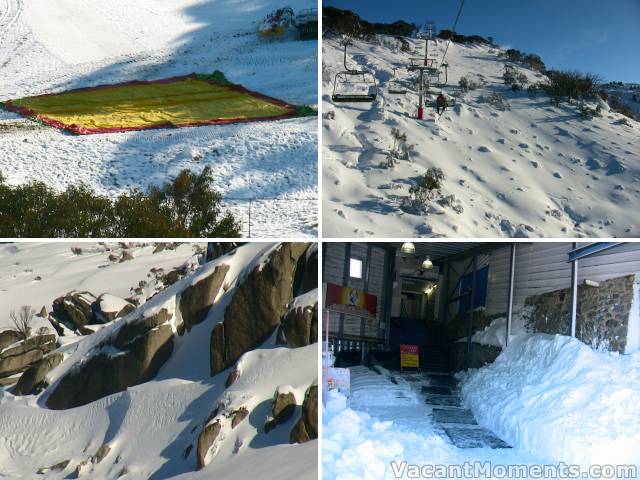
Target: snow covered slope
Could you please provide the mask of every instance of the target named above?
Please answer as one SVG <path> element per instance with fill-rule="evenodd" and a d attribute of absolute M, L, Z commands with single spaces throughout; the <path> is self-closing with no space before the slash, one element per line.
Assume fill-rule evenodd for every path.
<path fill-rule="evenodd" d="M 230 368 L 212 376 L 210 368 L 211 329 L 222 321 L 229 328 L 225 313 L 246 281 L 269 266 L 271 258 L 284 247 L 275 244 L 255 243 L 246 245 L 203 266 L 191 275 L 167 288 L 126 317 L 115 321 L 71 346 L 58 349 L 65 358 L 47 374 L 45 390 L 33 395 L 19 396 L 10 388 L 0 390 L 0 478 L 64 478 L 79 472 L 80 478 L 121 479 L 214 478 L 247 478 L 256 474 L 265 479 L 297 478 L 312 479 L 317 477 L 317 439 L 300 444 L 290 444 L 289 432 L 300 418 L 300 406 L 290 419 L 265 434 L 263 427 L 270 414 L 274 390 L 285 387 L 293 394 L 298 405 L 303 404 L 305 392 L 317 380 L 317 343 L 293 349 L 276 341 L 276 331 L 240 357 L 236 365 L 239 375 L 231 385 L 228 381 Z M 141 320 L 148 320 L 163 310 L 169 313 L 168 322 L 148 332 L 170 328 L 173 333 L 172 349 L 154 379 L 73 408 L 53 410 L 45 407 L 67 376 L 81 372 L 99 353 L 111 355 L 115 362 L 129 352 L 116 350 L 112 341 L 126 331 L 140 333 Z M 224 273 L 223 281 L 202 321 L 184 328 L 187 317 L 182 315 L 189 301 L 187 292 L 216 272 L 219 267 Z M 201 430 L 212 417 L 221 418 L 238 408 L 247 408 L 248 416 L 222 432 L 208 453 L 208 464 L 197 472 L 195 457 Z M 309 303 L 310 294 L 294 303 L 301 307 Z M 79 390 L 94 388 L 86 383 Z M 112 375 L 127 374 L 114 369 Z"/>
<path fill-rule="evenodd" d="M 407 53 L 389 47 L 395 40 L 389 37 L 377 37 L 384 41 L 369 43 L 355 40 L 348 53 L 348 64 L 373 71 L 380 87 L 379 99 L 374 103 L 332 103 L 331 95 L 335 73 L 342 69 L 342 48 L 335 37 L 323 40 L 323 216 L 326 235 L 336 237 L 377 235 L 387 237 L 414 236 L 492 237 L 527 236 L 561 237 L 572 236 L 637 236 L 640 230 L 640 213 L 634 206 L 640 197 L 640 142 L 640 124 L 632 120 L 626 125 L 620 123 L 622 115 L 605 110 L 601 118 L 582 120 L 575 105 L 552 106 L 545 95 L 510 91 L 502 79 L 506 60 L 498 57 L 499 51 L 486 46 L 450 44 L 446 58 L 448 65 L 448 84 L 456 86 L 463 75 L 481 86 L 457 99 L 457 104 L 436 120 L 432 108 L 425 109 L 425 120 L 416 120 L 418 96 L 413 85 L 416 74 L 407 72 L 408 58 L 423 55 L 424 41 L 409 40 L 411 47 L 421 53 Z M 410 186 L 431 167 L 439 167 L 445 172 L 442 196 L 456 196 L 441 204 L 432 202 L 426 214 L 418 215 L 401 209 Z M 407 143 L 415 146 L 408 160 L 401 160 L 393 169 L 379 168 L 392 146 L 391 128 L 396 128 L 407 134 Z M 498 110 L 482 100 L 494 92 L 503 94 L 511 105 L 509 110 Z M 406 95 L 392 95 L 388 91 L 395 66 L 397 79 L 410 90 Z M 542 81 L 542 75 L 521 65 L 516 66 L 532 82 Z M 437 51 L 441 59 L 446 43 L 438 40 Z"/>
<path fill-rule="evenodd" d="M 167 272 L 184 265 L 196 268 L 202 251 L 206 248 L 205 244 L 181 244 L 175 249 L 166 249 L 155 253 L 156 244 L 134 244 L 125 250 L 120 244 L 76 243 L 51 243 L 20 243 L 0 245 L 0 330 L 10 326 L 8 312 L 19 309 L 23 305 L 28 305 L 39 311 L 43 305 L 49 310 L 54 299 L 71 291 L 88 291 L 97 296 L 107 293 L 124 299 L 135 295 L 134 290 L 143 281 L 148 282 L 152 276 L 151 270 Z M 145 294 L 137 298 L 143 304 L 147 297 L 156 293 L 155 287 L 162 287 L 151 281 Z M 124 250 L 133 255 L 131 260 L 120 262 Z"/>
<path fill-rule="evenodd" d="M 142 0 L 131 3 L 124 0 L 0 0 L 0 100 L 139 79 L 148 80 L 192 73 L 223 71 L 229 80 L 248 88 L 296 104 L 317 104 L 317 41 L 296 41 L 292 36 L 281 41 L 261 41 L 256 34 L 259 19 L 282 5 L 278 1 L 188 0 Z M 253 204 L 252 233 L 263 234 L 261 228 L 278 225 L 272 235 L 314 234 L 317 221 L 317 117 L 245 124 L 75 137 L 0 110 L 0 170 L 12 185 L 40 179 L 58 189 L 81 182 L 92 186 L 97 192 L 113 196 L 132 187 L 146 187 L 174 177 L 183 168 L 199 171 L 206 165 L 212 166 L 217 188 L 228 198 L 231 209 L 247 224 L 248 202 L 234 199 L 279 199 Z M 296 10 L 317 6 L 314 0 L 295 0 L 288 3 Z"/>

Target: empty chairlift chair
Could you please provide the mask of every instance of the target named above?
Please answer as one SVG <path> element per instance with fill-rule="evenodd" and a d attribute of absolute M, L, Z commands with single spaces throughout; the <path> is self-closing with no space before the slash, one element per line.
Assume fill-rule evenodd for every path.
<path fill-rule="evenodd" d="M 349 69 L 346 62 L 346 53 L 348 42 L 344 46 L 344 64 L 345 70 L 336 74 L 334 81 L 334 86 L 332 98 L 333 102 L 373 102 L 377 97 L 378 89 L 376 79 L 372 72 L 364 70 Z"/>

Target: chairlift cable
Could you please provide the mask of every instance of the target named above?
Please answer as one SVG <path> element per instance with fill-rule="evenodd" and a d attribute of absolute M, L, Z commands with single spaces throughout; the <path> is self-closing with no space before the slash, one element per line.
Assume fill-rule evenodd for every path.
<path fill-rule="evenodd" d="M 452 36 L 455 33 L 458 22 L 462 12 L 465 0 L 461 0 L 461 2 L 454 24 L 451 33 Z M 445 58 L 450 44 L 453 37 L 450 37 L 447 43 L 440 66 L 444 63 Z"/>

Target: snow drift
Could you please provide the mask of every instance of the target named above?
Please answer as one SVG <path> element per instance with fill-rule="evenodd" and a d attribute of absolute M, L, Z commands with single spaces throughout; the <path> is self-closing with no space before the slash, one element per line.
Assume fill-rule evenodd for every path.
<path fill-rule="evenodd" d="M 465 374 L 462 389 L 462 395 L 466 404 L 472 409 L 479 423 L 497 433 L 514 446 L 547 460 L 583 465 L 604 464 L 640 464 L 640 354 L 626 355 L 598 352 L 573 338 L 559 335 L 533 334 L 519 337 L 513 340 L 492 365 Z"/>

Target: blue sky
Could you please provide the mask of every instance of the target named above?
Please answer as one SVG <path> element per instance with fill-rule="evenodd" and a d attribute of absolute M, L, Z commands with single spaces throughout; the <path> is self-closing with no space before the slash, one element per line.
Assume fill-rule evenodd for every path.
<path fill-rule="evenodd" d="M 640 83 L 640 0 L 467 0 L 457 28 L 458 34 L 492 36 L 498 44 L 541 55 L 548 68 L 572 69 L 599 74 L 606 80 L 616 80 Z M 451 28 L 460 3 L 456 0 L 401 0 L 393 2 L 386 0 L 323 0 L 323 5 L 352 10 L 368 21 L 385 23 L 400 20 L 421 24 L 428 20 L 435 20 L 437 30 Z"/>

